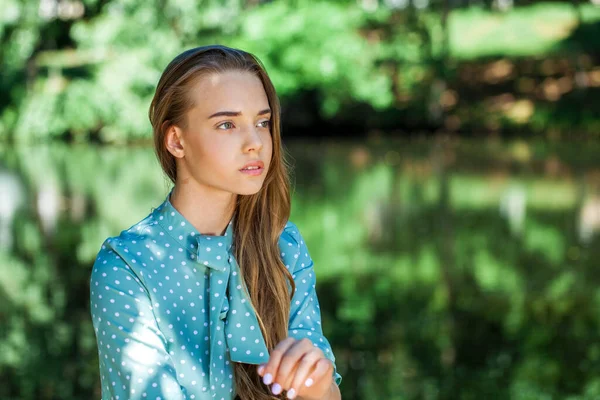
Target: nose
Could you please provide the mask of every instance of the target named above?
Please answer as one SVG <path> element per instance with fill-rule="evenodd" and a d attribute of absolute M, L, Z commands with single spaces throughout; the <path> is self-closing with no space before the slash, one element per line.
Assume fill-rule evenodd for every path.
<path fill-rule="evenodd" d="M 257 152 L 261 150 L 263 146 L 263 143 L 259 132 L 256 127 L 252 127 L 247 130 L 247 132 L 245 136 L 244 149 L 245 152 L 249 152 L 253 151 Z"/>

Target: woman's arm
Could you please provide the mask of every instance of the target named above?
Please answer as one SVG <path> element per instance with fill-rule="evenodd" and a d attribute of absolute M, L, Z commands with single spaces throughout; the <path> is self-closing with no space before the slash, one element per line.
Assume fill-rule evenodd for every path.
<path fill-rule="evenodd" d="M 91 313 L 98 346 L 102 393 L 102 399 L 184 399 L 185 395 L 177 380 L 176 372 L 167 350 L 166 342 L 158 327 L 149 296 L 143 284 L 126 263 L 107 246 L 103 246 L 93 267 L 90 282 Z"/>
<path fill-rule="evenodd" d="M 316 275 L 314 269 L 314 265 L 302 236 L 294 225 L 292 231 L 294 239 L 297 241 L 297 248 L 294 253 L 290 254 L 290 258 L 295 260 L 295 267 L 292 274 L 296 287 L 295 293 L 292 298 L 288 331 L 288 336 L 292 337 L 298 340 L 306 338 L 312 341 L 314 345 L 321 349 L 326 357 L 332 362 L 334 367 L 333 376 L 335 385 L 339 386 L 342 380 L 341 376 L 337 371 L 335 361 L 335 357 L 329 342 L 324 335 L 322 330 L 320 306 L 316 291 Z"/>
<path fill-rule="evenodd" d="M 292 298 L 288 328 L 288 337 L 279 342 L 270 353 L 268 362 L 258 367 L 258 374 L 263 378 L 263 382 L 276 396 L 286 390 L 286 397 L 290 399 L 315 400 L 339 400 L 341 396 L 338 386 L 343 379 L 336 369 L 334 354 L 328 341 L 322 333 L 320 308 L 315 289 L 316 285 L 316 277 L 312 262 L 305 243 L 295 225 L 288 223 L 280 241 L 280 245 L 284 264 L 292 273 L 296 288 Z"/>

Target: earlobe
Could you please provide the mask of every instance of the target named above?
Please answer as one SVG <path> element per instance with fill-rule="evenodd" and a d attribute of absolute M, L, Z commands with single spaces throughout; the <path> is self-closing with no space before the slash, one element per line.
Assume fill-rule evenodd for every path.
<path fill-rule="evenodd" d="M 175 157 L 180 158 L 184 158 L 184 150 L 183 141 L 181 136 L 181 132 L 176 126 L 172 125 L 166 129 L 168 129 L 165 136 L 165 145 L 168 151 Z"/>

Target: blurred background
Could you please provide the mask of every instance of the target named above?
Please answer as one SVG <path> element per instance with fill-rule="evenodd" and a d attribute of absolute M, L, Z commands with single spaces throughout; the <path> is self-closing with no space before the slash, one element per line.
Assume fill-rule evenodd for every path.
<path fill-rule="evenodd" d="M 102 241 L 140 220 L 165 199 L 169 187 L 153 154 L 147 110 L 161 72 L 173 57 L 187 48 L 216 42 L 256 53 L 269 71 L 283 103 L 283 138 L 294 167 L 293 221 L 301 228 L 315 262 L 324 329 L 334 347 L 344 400 L 401 399 L 599 399 L 600 391 L 600 0 L 543 1 L 527 0 L 210 0 L 0 0 L 0 399 L 100 399 L 97 351 L 89 313 L 89 273 Z"/>

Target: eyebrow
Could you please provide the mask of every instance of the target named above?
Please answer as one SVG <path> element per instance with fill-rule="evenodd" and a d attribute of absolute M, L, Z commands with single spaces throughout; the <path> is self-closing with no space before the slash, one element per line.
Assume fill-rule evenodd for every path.
<path fill-rule="evenodd" d="M 236 117 L 241 115 L 242 113 L 238 111 L 219 111 L 209 116 L 208 119 L 209 119 L 222 116 Z M 272 109 L 269 108 L 259 111 L 257 115 L 265 115 L 271 113 L 271 110 Z"/>

